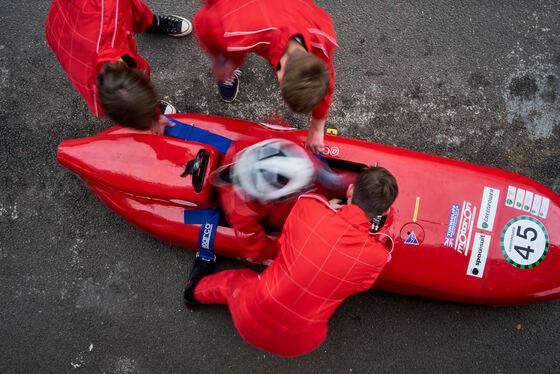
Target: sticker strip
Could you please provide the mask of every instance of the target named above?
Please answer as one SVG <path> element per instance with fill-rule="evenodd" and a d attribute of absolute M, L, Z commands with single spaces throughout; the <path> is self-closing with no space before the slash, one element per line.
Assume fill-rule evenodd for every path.
<path fill-rule="evenodd" d="M 485 186 L 482 199 L 480 206 L 480 210 L 477 223 L 477 228 L 492 231 L 496 215 L 500 193 L 500 190 Z"/>
<path fill-rule="evenodd" d="M 508 186 L 508 190 L 506 199 L 505 204 L 505 205 L 509 207 L 513 207 L 514 205 L 515 196 L 516 192 L 516 187 L 512 186 Z"/>
<path fill-rule="evenodd" d="M 483 274 L 484 274 L 485 266 L 489 250 L 490 240 L 491 242 L 491 236 L 480 233 L 476 233 L 473 243 L 469 264 L 467 271 L 467 275 L 482 278 Z"/>
<path fill-rule="evenodd" d="M 415 222 L 417 221 L 417 217 L 419 209 L 420 197 L 416 197 L 415 210 L 414 208 L 413 222 Z"/>
<path fill-rule="evenodd" d="M 548 198 L 543 197 L 540 209 L 539 216 L 539 217 L 546 218 L 549 206 L 549 202 L 550 202 Z"/>
<path fill-rule="evenodd" d="M 533 198 L 533 193 L 529 191 L 526 191 L 524 202 L 522 209 L 523 210 L 527 212 L 531 211 L 530 210 Z"/>
<path fill-rule="evenodd" d="M 521 210 L 523 205 L 524 200 L 525 190 L 518 188 L 517 191 L 514 208 Z"/>
<path fill-rule="evenodd" d="M 455 244 L 455 250 L 460 253 L 462 253 L 467 257 L 473 227 L 477 209 L 475 205 L 474 208 L 470 202 L 464 201 L 460 221 L 458 227 L 457 236 Z"/>
<path fill-rule="evenodd" d="M 457 226 L 459 217 L 461 210 L 460 205 L 456 204 L 452 204 L 448 225 L 446 233 L 446 236 L 444 240 L 444 246 L 454 247 L 454 241 L 457 230 Z"/>
<path fill-rule="evenodd" d="M 535 195 L 533 200 L 533 204 L 531 210 L 531 214 L 538 216 L 542 198 L 540 195 Z"/>

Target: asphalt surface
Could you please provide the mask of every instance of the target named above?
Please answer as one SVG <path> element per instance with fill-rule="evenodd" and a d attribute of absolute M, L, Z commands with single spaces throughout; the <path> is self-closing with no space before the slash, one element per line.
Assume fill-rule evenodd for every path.
<path fill-rule="evenodd" d="M 0 373 L 48 373 L 265 372 L 272 373 L 459 372 L 463 373 L 560 372 L 560 301 L 517 307 L 481 307 L 371 291 L 350 297 L 330 319 L 328 339 L 315 351 L 297 359 L 281 359 L 249 346 L 236 332 L 226 306 L 207 306 L 195 312 L 184 311 L 181 295 L 194 252 L 162 243 L 146 235 L 113 213 L 76 177 L 56 162 L 56 149 L 61 140 L 92 135 L 109 127 L 110 122 L 92 116 L 45 43 L 44 25 L 50 1 L 0 1 L 2 26 L 0 37 L 0 189 L 0 266 L 1 270 Z M 335 20 L 339 46 L 335 59 L 337 86 L 327 126 L 339 129 L 339 135 L 367 140 L 513 171 L 536 180 L 560 194 L 560 3 L 556 1 L 389 1 L 317 1 Z M 182 112 L 203 113 L 255 120 L 278 112 L 299 128 L 307 128 L 307 117 L 291 114 L 281 101 L 272 69 L 259 57 L 249 57 L 241 78 L 241 90 L 236 103 L 226 105 L 219 100 L 207 61 L 192 37 L 180 39 L 140 34 L 137 38 L 139 50 L 152 66 L 152 78 L 160 92 Z M 147 1 L 155 12 L 194 16 L 199 1 Z M 235 261 L 222 260 L 219 269 L 243 266 Z"/>

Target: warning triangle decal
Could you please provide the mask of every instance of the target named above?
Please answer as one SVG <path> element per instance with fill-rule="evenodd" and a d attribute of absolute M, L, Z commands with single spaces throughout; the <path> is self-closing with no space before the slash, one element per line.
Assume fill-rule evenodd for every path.
<path fill-rule="evenodd" d="M 406 244 L 419 245 L 419 243 L 414 232 L 412 230 L 410 234 L 404 243 Z"/>

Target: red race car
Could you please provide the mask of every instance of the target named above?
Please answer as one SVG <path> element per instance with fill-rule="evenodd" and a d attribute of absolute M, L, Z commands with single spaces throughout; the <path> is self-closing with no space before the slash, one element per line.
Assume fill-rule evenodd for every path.
<path fill-rule="evenodd" d="M 377 164 L 388 169 L 399 182 L 399 194 L 384 224 L 394 239 L 392 258 L 373 287 L 399 293 L 467 303 L 498 305 L 510 305 L 542 302 L 560 298 L 560 197 L 546 187 L 528 178 L 509 172 L 388 146 L 335 136 L 326 135 L 323 159 L 336 173 L 357 174 L 363 167 Z M 176 121 L 175 136 L 157 136 L 120 127 L 112 128 L 92 137 L 64 141 L 59 145 L 57 157 L 60 163 L 78 175 L 109 207 L 144 231 L 164 241 L 193 250 L 200 246 L 201 224 L 185 219 L 189 213 L 219 208 L 209 176 L 214 170 L 230 161 L 231 155 L 225 153 L 231 144 L 250 144 L 272 138 L 284 138 L 303 145 L 307 135 L 306 131 L 260 123 L 195 114 L 178 114 L 169 116 Z M 213 237 L 213 249 L 216 254 L 233 257 L 236 240 L 233 230 L 221 219 Z"/>

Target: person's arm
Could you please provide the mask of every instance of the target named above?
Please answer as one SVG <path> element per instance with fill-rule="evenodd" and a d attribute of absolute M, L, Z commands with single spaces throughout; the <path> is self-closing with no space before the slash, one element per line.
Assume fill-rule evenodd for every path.
<path fill-rule="evenodd" d="M 173 127 L 175 124 L 167 119 L 164 115 L 160 115 L 158 119 L 153 121 L 153 124 L 150 130 L 155 134 L 158 135 L 164 135 L 165 129 L 166 126 Z"/>
<path fill-rule="evenodd" d="M 323 138 L 325 125 L 329 109 L 331 105 L 334 89 L 336 78 L 333 65 L 331 60 L 325 61 L 329 66 L 329 71 L 330 79 L 329 88 L 325 97 L 311 113 L 311 122 L 306 143 L 306 148 L 311 152 L 315 154 L 322 153 L 324 146 Z"/>
<path fill-rule="evenodd" d="M 260 217 L 257 214 L 253 215 L 231 215 L 228 218 L 232 227 L 234 228 L 237 240 L 240 243 L 241 257 L 252 262 L 263 263 L 273 260 L 277 256 L 279 248 L 277 241 L 269 237 L 266 233 L 260 222 Z"/>
<path fill-rule="evenodd" d="M 337 210 L 341 209 L 342 207 L 346 205 L 346 204 L 343 203 L 342 199 L 336 198 L 334 198 L 328 201 L 331 207 Z"/>
<path fill-rule="evenodd" d="M 232 228 L 234 229 L 236 237 L 238 243 L 237 250 L 238 257 L 254 262 L 262 263 L 275 258 L 278 253 L 278 243 L 267 235 L 260 222 L 261 218 L 266 214 L 264 211 L 259 211 L 258 207 L 250 206 L 243 195 L 230 186 L 227 186 L 219 188 L 219 201 L 226 218 Z"/>
<path fill-rule="evenodd" d="M 194 33 L 199 45 L 206 53 L 210 58 L 212 62 L 212 72 L 217 81 L 224 81 L 232 77 L 234 69 L 242 65 L 245 58 L 245 53 L 239 52 L 227 52 L 227 40 L 223 37 L 224 33 L 223 28 L 222 21 L 212 10 L 208 3 L 193 17 L 193 27 Z"/>
<path fill-rule="evenodd" d="M 324 130 L 326 118 L 322 119 L 317 119 L 312 117 L 305 146 L 311 153 L 316 154 L 320 154 L 323 152 L 324 144 Z"/>
<path fill-rule="evenodd" d="M 227 56 L 221 53 L 217 56 L 211 56 L 212 62 L 212 72 L 215 78 L 219 82 L 223 82 L 233 77 L 234 71 L 237 67 L 235 63 Z"/>

